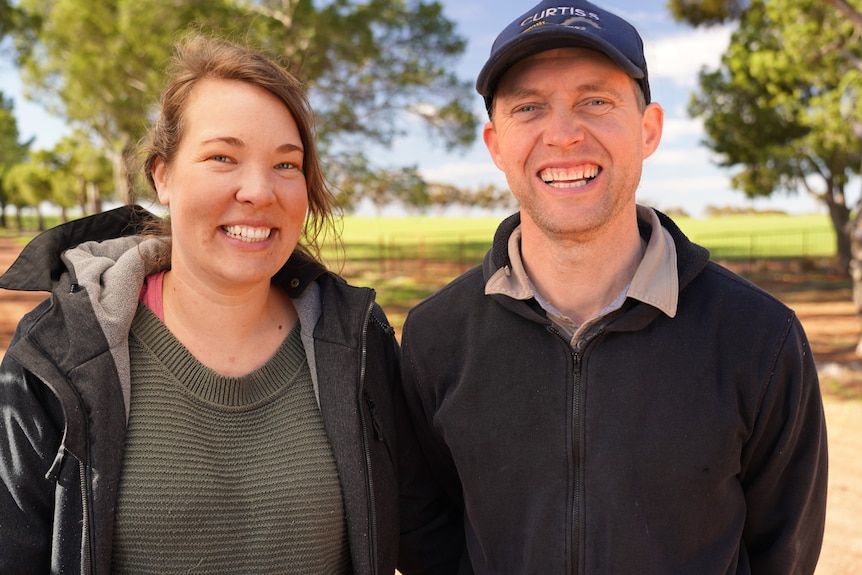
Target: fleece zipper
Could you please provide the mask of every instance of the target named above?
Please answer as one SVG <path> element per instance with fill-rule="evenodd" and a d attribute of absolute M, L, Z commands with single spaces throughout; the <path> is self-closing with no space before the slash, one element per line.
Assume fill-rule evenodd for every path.
<path fill-rule="evenodd" d="M 582 358 L 581 353 L 577 348 L 571 351 L 573 360 L 572 381 L 572 441 L 573 463 L 572 530 L 571 545 L 572 543 L 571 572 L 576 573 L 581 572 L 580 565 L 581 550 L 580 545 L 581 535 L 580 523 L 581 467 L 580 463 L 583 457 L 581 450 L 581 404 L 580 400 L 582 380 Z"/>
<path fill-rule="evenodd" d="M 94 553 L 92 547 L 93 544 L 90 532 L 91 528 L 90 513 L 90 508 L 89 491 L 88 487 L 89 483 L 84 462 L 79 462 L 79 474 L 81 478 L 82 512 L 82 523 L 81 527 L 82 533 L 82 566 L 85 573 L 94 573 L 93 562 Z"/>
<path fill-rule="evenodd" d="M 372 463 L 371 450 L 369 443 L 369 437 L 368 422 L 360 400 L 359 407 L 359 413 L 362 430 L 361 434 L 366 466 L 366 485 L 368 498 L 369 528 L 369 547 L 371 572 L 376 575 L 378 571 L 377 558 L 377 530 L 376 503 L 374 493 L 373 476 L 371 467 Z M 373 294 L 367 305 L 363 320 L 361 336 L 359 384 L 358 393 L 360 398 L 364 397 L 366 370 L 367 372 L 367 348 L 368 330 L 374 303 Z"/>
<path fill-rule="evenodd" d="M 572 536 L 571 573 L 581 573 L 585 568 L 585 561 L 582 543 L 583 539 L 582 518 L 580 511 L 582 506 L 583 486 L 582 477 L 584 473 L 583 461 L 584 455 L 582 447 L 584 407 L 581 401 L 584 385 L 583 363 L 587 348 L 604 332 L 604 326 L 596 321 L 586 329 L 577 340 L 574 347 L 569 347 L 573 362 L 572 367 L 572 442 L 573 464 L 573 491 L 571 517 L 572 521 Z"/>

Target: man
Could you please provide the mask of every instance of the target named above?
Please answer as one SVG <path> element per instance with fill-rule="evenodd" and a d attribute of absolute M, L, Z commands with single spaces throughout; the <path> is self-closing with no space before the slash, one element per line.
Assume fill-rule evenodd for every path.
<path fill-rule="evenodd" d="M 442 558 L 460 554 L 460 564 L 448 572 L 546 574 L 811 574 L 818 558 L 824 525 L 827 470 L 826 432 L 816 370 L 804 332 L 793 312 L 768 294 L 711 261 L 706 250 L 691 243 L 667 217 L 634 201 L 644 159 L 657 150 L 664 113 L 651 99 L 641 37 L 628 22 L 584 0 L 542 1 L 501 32 L 476 83 L 491 116 L 483 137 L 495 164 L 504 172 L 521 211 L 503 222 L 483 263 L 411 310 L 403 332 L 403 375 L 412 418 L 442 495 L 432 502 L 435 487 L 406 493 L 405 530 L 440 544 Z M 422 526 L 412 522 L 418 509 L 435 511 L 437 519 Z"/>

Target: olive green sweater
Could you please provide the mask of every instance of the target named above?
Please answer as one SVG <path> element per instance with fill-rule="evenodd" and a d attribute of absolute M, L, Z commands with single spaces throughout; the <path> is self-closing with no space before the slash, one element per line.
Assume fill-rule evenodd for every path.
<path fill-rule="evenodd" d="M 340 483 L 315 396 L 297 325 L 267 364 L 243 377 L 223 377 L 199 363 L 175 338 L 149 309 L 141 304 L 132 324 L 130 343 L 132 381 L 129 425 L 117 506 L 112 573 L 348 573 L 350 564 Z"/>

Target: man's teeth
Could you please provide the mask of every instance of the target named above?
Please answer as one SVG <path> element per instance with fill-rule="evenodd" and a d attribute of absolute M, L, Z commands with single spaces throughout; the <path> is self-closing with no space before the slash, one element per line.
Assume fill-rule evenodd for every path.
<path fill-rule="evenodd" d="M 270 228 L 261 228 L 237 225 L 231 226 L 224 226 L 223 229 L 228 236 L 233 238 L 248 242 L 257 242 L 265 240 L 270 236 L 272 229 Z"/>
<path fill-rule="evenodd" d="M 584 185 L 598 175 L 599 171 L 599 166 L 571 170 L 553 169 L 544 170 L 540 175 L 541 179 L 547 184 L 564 187 L 575 187 Z"/>

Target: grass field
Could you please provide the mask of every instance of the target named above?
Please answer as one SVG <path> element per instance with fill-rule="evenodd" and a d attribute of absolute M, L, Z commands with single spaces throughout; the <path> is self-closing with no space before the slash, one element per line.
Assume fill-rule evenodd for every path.
<path fill-rule="evenodd" d="M 760 214 L 756 215 L 730 215 L 706 219 L 692 218 L 679 218 L 674 220 L 693 241 L 706 245 L 720 258 L 829 256 L 835 254 L 835 235 L 827 215 L 785 215 Z M 428 254 L 440 250 L 440 258 L 475 260 L 476 250 L 484 251 L 490 243 L 501 218 L 446 218 L 424 217 L 385 218 L 347 217 L 343 220 L 343 237 L 347 258 L 381 258 L 394 257 L 386 251 L 413 252 L 414 257 L 421 257 L 420 250 Z"/>
<path fill-rule="evenodd" d="M 381 236 L 422 237 L 445 239 L 463 234 L 470 236 L 491 236 L 502 218 L 458 218 L 419 216 L 411 217 L 365 217 L 345 216 L 343 234 L 346 243 L 355 242 L 365 243 L 376 240 Z M 831 224 L 827 215 L 793 215 L 754 214 L 750 215 L 733 215 L 703 218 L 678 217 L 673 219 L 686 234 L 693 238 L 725 234 L 756 234 L 780 232 L 831 232 Z"/>

